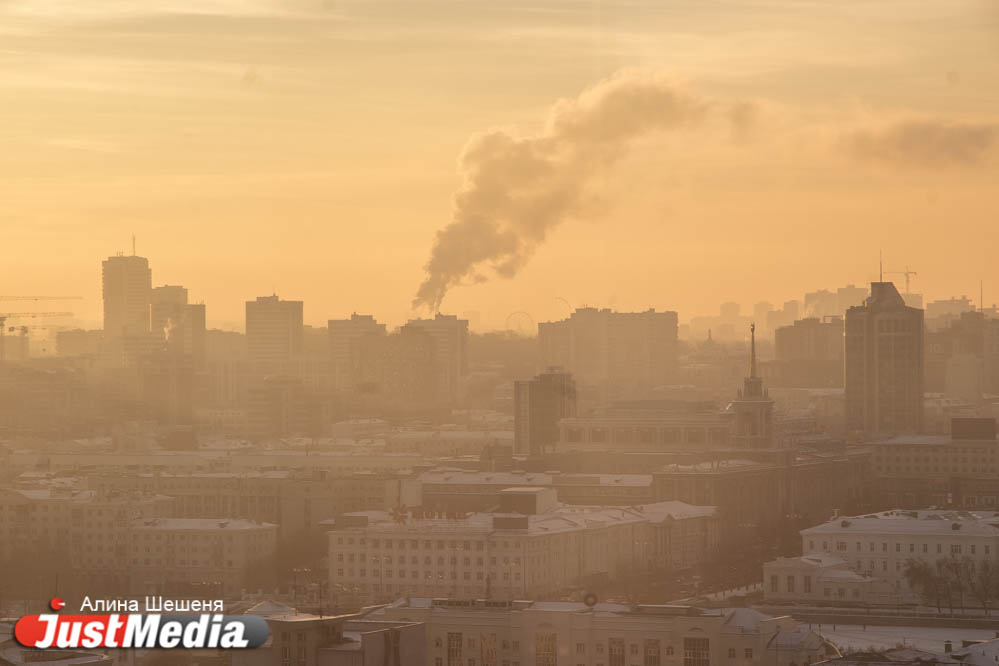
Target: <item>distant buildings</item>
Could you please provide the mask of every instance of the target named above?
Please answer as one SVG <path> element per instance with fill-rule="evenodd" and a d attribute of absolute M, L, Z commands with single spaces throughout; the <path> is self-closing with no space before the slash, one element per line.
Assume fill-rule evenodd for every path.
<path fill-rule="evenodd" d="M 947 323 L 926 331 L 926 353 L 925 388 L 928 393 L 941 393 L 946 397 L 959 399 L 968 404 L 980 404 L 985 393 L 999 393 L 999 319 L 988 317 L 983 312 L 965 311 L 954 317 L 948 318 Z"/>
<path fill-rule="evenodd" d="M 166 285 L 152 289 L 151 322 L 151 333 L 164 343 L 164 349 L 175 355 L 190 356 L 193 367 L 200 370 L 204 368 L 206 361 L 206 309 L 204 304 L 188 304 L 188 289 L 175 285 Z"/>
<path fill-rule="evenodd" d="M 809 318 L 796 321 L 791 325 L 778 328 L 775 332 L 775 360 L 761 365 L 761 370 L 771 386 L 793 388 L 832 388 L 841 387 L 843 382 L 843 319 L 839 316 L 830 316 L 822 319 Z"/>
<path fill-rule="evenodd" d="M 328 331 L 331 361 L 333 365 L 336 378 L 336 389 L 348 389 L 352 387 L 351 379 L 352 375 L 351 368 L 354 351 L 361 338 L 368 336 L 378 338 L 386 336 L 386 324 L 380 324 L 370 315 L 360 315 L 354 312 L 349 319 L 337 320 L 332 319 L 328 321 Z"/>
<path fill-rule="evenodd" d="M 561 321 L 540 323 L 538 327 L 538 344 L 543 367 L 560 367 L 573 375 L 578 383 L 593 385 L 605 390 L 628 393 L 645 392 L 655 387 L 669 383 L 675 371 L 677 362 L 677 314 L 671 311 L 659 312 L 652 309 L 644 312 L 627 313 L 615 312 L 609 309 L 583 308 L 574 311 L 569 318 Z"/>
<path fill-rule="evenodd" d="M 576 386 L 572 375 L 557 368 L 550 368 L 531 380 L 518 381 L 514 382 L 514 453 L 521 455 L 535 455 L 547 449 L 554 449 L 559 440 L 559 423 L 562 419 L 576 416 Z"/>
<path fill-rule="evenodd" d="M 396 513 L 364 512 L 340 516 L 329 536 L 330 586 L 363 602 L 388 601 L 404 595 L 459 596 L 499 599 L 549 597 L 590 582 L 609 581 L 643 572 L 686 569 L 713 556 L 718 537 L 713 507 L 697 507 L 675 502 L 621 508 L 568 506 L 558 505 L 553 489 L 520 487 L 501 490 L 499 513 L 443 514 L 421 511 Z"/>
<path fill-rule="evenodd" d="M 846 417 L 848 430 L 870 436 L 921 431 L 923 419 L 924 361 L 923 342 L 923 311 L 906 305 L 893 284 L 889 282 L 871 283 L 871 295 L 863 305 L 847 310 L 845 328 L 845 377 Z"/>
<path fill-rule="evenodd" d="M 493 510 L 499 506 L 501 492 L 507 488 L 530 487 L 555 489 L 558 501 L 562 504 L 600 506 L 632 506 L 656 503 L 660 499 L 655 496 L 654 478 L 652 474 L 610 474 L 471 471 L 451 469 L 425 471 L 419 477 L 423 494 L 423 507 L 430 511 L 455 512 L 479 512 Z"/>
<path fill-rule="evenodd" d="M 303 301 L 283 301 L 275 295 L 259 297 L 254 301 L 246 301 L 246 344 L 248 357 L 251 362 L 279 362 L 297 359 L 302 354 L 303 322 Z"/>
<path fill-rule="evenodd" d="M 974 305 L 967 296 L 961 296 L 960 298 L 954 297 L 947 299 L 940 299 L 928 302 L 925 307 L 925 315 L 928 327 L 935 328 L 945 325 L 951 321 L 960 317 L 962 313 L 974 311 L 975 309 Z"/>
<path fill-rule="evenodd" d="M 179 518 L 198 518 L 210 515 L 276 524 L 281 538 L 294 538 L 303 534 L 319 534 L 324 528 L 320 524 L 342 513 L 365 510 L 390 510 L 402 505 L 417 506 L 421 504 L 421 481 L 410 474 L 328 472 L 324 470 L 304 471 L 283 469 L 271 471 L 161 473 L 109 472 L 89 476 L 87 486 L 102 493 L 125 495 L 143 490 L 172 498 L 169 511 L 161 515 Z"/>

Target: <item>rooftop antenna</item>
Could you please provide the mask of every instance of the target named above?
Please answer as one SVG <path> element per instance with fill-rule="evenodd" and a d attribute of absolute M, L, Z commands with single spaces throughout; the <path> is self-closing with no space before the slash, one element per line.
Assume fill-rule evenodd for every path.
<path fill-rule="evenodd" d="M 753 322 L 750 327 L 751 337 L 751 348 L 750 371 L 750 378 L 756 378 L 756 357 L 755 334 L 755 328 L 756 330 L 755 322 Z"/>
<path fill-rule="evenodd" d="M 132 235 L 132 256 L 136 256 L 136 238 L 134 232 Z"/>
<path fill-rule="evenodd" d="M 879 249 L 879 282 L 883 282 L 883 250 Z"/>

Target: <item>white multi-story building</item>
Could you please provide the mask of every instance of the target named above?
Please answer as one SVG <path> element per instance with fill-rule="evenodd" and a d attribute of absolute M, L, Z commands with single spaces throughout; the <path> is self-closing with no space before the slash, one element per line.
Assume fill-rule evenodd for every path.
<path fill-rule="evenodd" d="M 369 615 L 369 619 L 422 622 L 426 631 L 426 666 L 555 666 L 561 664 L 588 666 L 775 666 L 807 665 L 821 661 L 827 656 L 823 639 L 789 617 L 772 617 L 751 609 L 724 609 L 706 610 L 683 606 L 636 606 L 602 603 L 591 606 L 575 602 L 506 601 L 412 598 L 401 600 Z"/>
<path fill-rule="evenodd" d="M 272 569 L 277 542 L 277 525 L 243 520 L 194 519 L 190 518 L 160 518 L 134 521 L 130 528 L 129 568 L 132 594 L 174 594 L 180 596 L 199 596 L 206 599 L 230 597 L 248 585 L 258 581 L 250 580 L 255 567 Z"/>
<path fill-rule="evenodd" d="M 764 564 L 764 590 L 767 598 L 859 603 L 895 603 L 919 600 L 919 591 L 909 585 L 905 570 L 921 563 L 933 571 L 947 572 L 961 568 L 968 577 L 976 570 L 999 567 L 999 514 L 992 512 L 973 512 L 929 509 L 916 511 L 896 510 L 861 516 L 843 517 L 801 531 L 803 556 L 796 558 L 783 558 Z"/>
<path fill-rule="evenodd" d="M 566 590 L 646 572 L 686 569 L 710 557 L 718 541 L 714 507 L 698 507 L 675 501 L 629 507 L 559 506 L 553 488 L 507 488 L 499 493 L 501 512 L 464 514 L 426 511 L 364 512 L 342 515 L 329 535 L 331 589 L 365 602 L 386 601 L 405 595 L 484 597 L 498 599 L 550 597 Z"/>

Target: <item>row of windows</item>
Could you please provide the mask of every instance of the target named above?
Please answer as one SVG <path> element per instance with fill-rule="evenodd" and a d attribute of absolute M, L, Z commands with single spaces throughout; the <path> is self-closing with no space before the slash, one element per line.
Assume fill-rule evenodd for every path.
<path fill-rule="evenodd" d="M 926 543 L 918 544 L 910 542 L 906 544 L 895 541 L 893 551 L 897 553 L 926 554 L 933 551 L 937 554 L 945 554 L 944 544 L 940 543 L 933 544 L 933 549 Z M 979 553 L 979 544 L 949 544 L 948 552 L 952 555 L 960 555 L 966 553 L 974 556 Z M 880 542 L 880 550 L 877 543 L 870 540 L 867 544 L 867 552 L 890 552 L 889 542 Z M 836 541 L 834 545 L 837 552 L 845 552 L 850 550 L 848 541 Z M 863 543 L 859 541 L 853 543 L 855 552 L 863 552 Z M 991 555 L 991 546 L 985 543 L 982 547 L 982 554 Z M 830 542 L 823 540 L 821 544 L 821 550 L 828 552 L 830 548 Z M 809 551 L 816 551 L 816 540 L 809 540 L 808 545 Z"/>

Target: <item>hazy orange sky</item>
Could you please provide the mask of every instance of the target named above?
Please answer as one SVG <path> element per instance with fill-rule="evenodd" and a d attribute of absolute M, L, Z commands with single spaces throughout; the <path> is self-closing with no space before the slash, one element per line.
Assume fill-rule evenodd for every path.
<path fill-rule="evenodd" d="M 509 312 L 526 311 L 538 321 L 565 315 L 567 302 L 628 309 L 676 309 L 682 319 L 715 311 L 721 301 L 782 301 L 812 290 L 876 278 L 879 247 L 889 269 L 917 269 L 914 288 L 932 298 L 977 293 L 982 278 L 987 302 L 999 301 L 999 4 L 993 0 L 723 0 L 385 2 L 380 0 L 0 0 L 0 294 L 76 293 L 86 298 L 75 308 L 87 320 L 100 316 L 100 260 L 137 242 L 152 264 L 154 284 L 184 284 L 194 300 L 207 303 L 210 326 L 241 326 L 244 301 L 267 292 L 304 300 L 307 324 L 366 311 L 393 325 L 408 319 L 437 231 L 452 219 L 454 193 L 463 185 L 457 162 L 469 138 L 497 126 L 513 137 L 544 137 L 552 106 L 610 78 L 654 77 L 709 110 L 696 125 L 642 133 L 614 160 L 587 171 L 580 203 L 553 225 L 515 276 L 494 278 L 487 264 L 479 273 L 486 281 L 451 289 L 442 311 L 480 314 L 479 327 L 502 327 Z"/>

